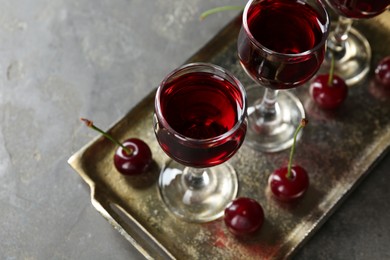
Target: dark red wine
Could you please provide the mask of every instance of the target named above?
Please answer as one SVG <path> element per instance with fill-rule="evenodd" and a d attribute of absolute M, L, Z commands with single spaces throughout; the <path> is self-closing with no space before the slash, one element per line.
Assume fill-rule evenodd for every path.
<path fill-rule="evenodd" d="M 369 18 L 378 15 L 384 11 L 390 4 L 390 0 L 327 0 L 328 4 L 338 13 L 343 16 L 350 18 Z"/>
<path fill-rule="evenodd" d="M 321 15 L 313 8 L 303 2 L 292 0 L 260 0 L 252 3 L 246 14 L 247 28 L 245 26 L 241 29 L 238 41 L 238 52 L 241 64 L 249 75 L 256 81 L 267 87 L 277 89 L 288 89 L 302 84 L 311 78 L 318 70 L 324 58 L 325 47 L 320 45 L 324 43 L 325 29 L 328 24 L 328 20 L 325 15 Z M 302 54 L 314 49 L 316 50 L 306 54 Z M 291 56 L 291 54 L 299 54 L 299 56 Z"/>
<path fill-rule="evenodd" d="M 220 163 L 226 160 L 232 156 L 242 143 L 246 131 L 246 127 L 245 123 L 229 136 L 228 131 L 235 127 L 237 123 L 245 112 L 243 106 L 244 102 L 244 98 L 238 89 L 230 82 L 220 77 L 210 73 L 204 72 L 194 72 L 177 78 L 163 86 L 160 95 L 160 101 L 161 113 L 169 127 L 182 136 L 180 137 L 170 132 L 167 126 L 160 122 L 159 128 L 156 132 L 157 138 L 161 146 L 166 153 L 174 159 L 183 164 L 198 167 L 209 167 Z M 220 139 L 216 141 L 212 139 L 217 137 Z"/>

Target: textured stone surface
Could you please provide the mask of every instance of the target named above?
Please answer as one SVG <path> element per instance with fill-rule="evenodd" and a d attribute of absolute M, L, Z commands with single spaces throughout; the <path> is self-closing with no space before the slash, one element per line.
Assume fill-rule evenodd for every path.
<path fill-rule="evenodd" d="M 83 126 L 78 119 L 82 116 L 92 119 L 103 128 L 107 128 L 129 110 L 158 84 L 162 77 L 183 62 L 205 43 L 237 13 L 232 12 L 216 15 L 202 22 L 197 19 L 201 11 L 216 6 L 228 4 L 237 4 L 237 0 L 194 1 L 162 0 L 149 1 L 141 0 L 33 0 L 8 1 L 0 0 L 0 72 L 0 250 L 0 259 L 144 259 L 126 240 L 103 219 L 90 203 L 89 189 L 67 163 L 68 157 L 97 135 Z M 389 203 L 390 191 L 386 185 L 389 181 L 390 156 L 383 161 L 297 255 L 296 259 L 385 259 L 390 257 L 389 241 L 390 207 Z"/>

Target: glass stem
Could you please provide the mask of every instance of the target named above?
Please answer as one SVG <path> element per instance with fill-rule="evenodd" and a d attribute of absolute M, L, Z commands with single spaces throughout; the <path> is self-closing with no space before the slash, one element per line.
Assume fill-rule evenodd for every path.
<path fill-rule="evenodd" d="M 353 21 L 352 19 L 341 16 L 339 16 L 337 24 L 335 29 L 331 34 L 328 41 L 328 46 L 334 53 L 343 52 L 345 48 L 345 42 L 348 38 L 348 34 L 352 26 Z"/>
<path fill-rule="evenodd" d="M 207 169 L 203 168 L 186 167 L 184 171 L 183 180 L 185 184 L 189 189 L 194 190 L 198 190 L 208 185 L 209 181 L 209 180 L 207 173 Z"/>
<path fill-rule="evenodd" d="M 276 103 L 277 96 L 278 92 L 278 90 L 268 89 L 270 88 L 265 88 L 265 92 L 262 100 L 260 104 L 256 108 L 257 116 L 262 121 L 257 123 L 261 124 L 275 120 L 277 114 Z"/>

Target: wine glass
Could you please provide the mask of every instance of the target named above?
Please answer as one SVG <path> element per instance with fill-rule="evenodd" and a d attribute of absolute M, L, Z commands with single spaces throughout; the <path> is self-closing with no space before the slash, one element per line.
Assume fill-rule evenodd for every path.
<path fill-rule="evenodd" d="M 182 219 L 191 222 L 205 222 L 217 219 L 222 216 L 225 208 L 237 195 L 238 187 L 238 180 L 234 168 L 226 161 L 234 155 L 241 145 L 245 137 L 247 125 L 246 115 L 247 105 L 245 89 L 236 77 L 221 67 L 206 63 L 190 63 L 175 70 L 164 79 L 158 88 L 155 98 L 154 130 L 158 141 L 164 152 L 172 158 L 162 169 L 159 180 L 159 190 L 163 201 L 170 211 Z"/>
<path fill-rule="evenodd" d="M 305 116 L 304 109 L 299 99 L 288 90 L 302 85 L 310 79 L 318 70 L 324 58 L 325 52 L 325 45 L 328 34 L 330 22 L 329 17 L 324 5 L 318 0 L 250 0 L 246 5 L 243 13 L 242 24 L 237 43 L 239 60 L 244 70 L 257 84 L 247 89 L 248 102 L 249 106 L 248 111 L 249 120 L 246 141 L 249 146 L 259 151 L 266 152 L 276 152 L 290 147 L 293 142 L 294 131 Z"/>
<path fill-rule="evenodd" d="M 370 18 L 380 14 L 388 8 L 390 4 L 390 0 L 326 0 L 329 6 L 339 15 L 337 24 L 329 35 L 328 43 L 328 48 L 322 68 L 320 72 L 328 73 L 333 55 L 334 59 L 334 73 L 343 78 L 347 85 L 351 86 L 361 81 L 368 73 L 370 69 L 371 55 L 371 50 L 368 40 L 359 31 L 352 27 L 353 19 Z"/>

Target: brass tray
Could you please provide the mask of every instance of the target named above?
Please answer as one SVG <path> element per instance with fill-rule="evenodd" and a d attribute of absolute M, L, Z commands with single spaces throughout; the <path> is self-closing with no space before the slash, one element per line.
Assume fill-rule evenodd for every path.
<path fill-rule="evenodd" d="M 112 158 L 116 147 L 102 137 L 93 140 L 70 158 L 68 162 L 90 186 L 92 204 L 112 225 L 148 259 L 274 259 L 289 258 L 322 224 L 360 181 L 369 173 L 372 166 L 388 149 L 390 142 L 390 96 L 374 83 L 372 69 L 369 77 L 363 82 L 351 88 L 347 100 L 339 110 L 331 112 L 325 112 L 317 108 L 308 97 L 308 85 L 293 90 L 303 103 L 310 123 L 305 129 L 295 157 L 295 162 L 306 168 L 310 175 L 311 185 L 305 197 L 295 205 L 286 205 L 278 203 L 270 196 L 267 187 L 267 177 L 275 168 L 287 163 L 289 151 L 269 154 L 258 153 L 243 145 L 240 150 L 230 161 L 238 172 L 240 184 L 239 196 L 249 196 L 259 201 L 265 210 L 266 220 L 260 232 L 254 237 L 239 240 L 229 233 L 221 219 L 205 224 L 190 224 L 177 219 L 166 210 L 159 197 L 157 185 L 157 179 L 161 167 L 168 159 L 156 142 L 152 126 L 152 117 L 155 91 L 151 93 L 109 130 L 111 134 L 122 140 L 134 135 L 147 141 L 153 152 L 155 164 L 151 171 L 141 177 L 123 177 L 113 167 Z M 246 85 L 252 84 L 239 65 L 236 55 L 236 39 L 241 21 L 240 16 L 232 21 L 203 48 L 186 62 L 200 61 L 214 63 L 226 68 L 232 72 Z M 371 20 L 355 22 L 355 26 L 369 38 L 373 51 L 372 68 L 374 68 L 381 58 L 390 54 L 390 16 L 387 12 Z"/>

